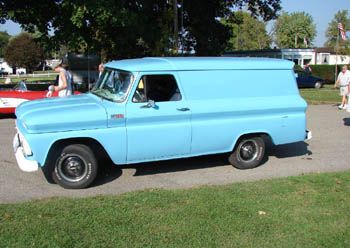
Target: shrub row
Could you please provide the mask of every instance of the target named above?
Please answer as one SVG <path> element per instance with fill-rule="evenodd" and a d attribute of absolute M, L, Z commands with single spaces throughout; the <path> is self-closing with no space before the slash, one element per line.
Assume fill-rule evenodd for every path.
<path fill-rule="evenodd" d="M 318 77 L 320 77 L 324 79 L 326 84 L 334 84 L 335 74 L 335 70 L 336 66 L 334 65 L 310 65 L 310 66 L 312 70 L 312 75 Z M 338 65 L 337 74 L 338 72 L 338 75 L 341 70 L 343 65 Z M 348 64 L 348 68 L 350 68 L 349 66 Z"/>

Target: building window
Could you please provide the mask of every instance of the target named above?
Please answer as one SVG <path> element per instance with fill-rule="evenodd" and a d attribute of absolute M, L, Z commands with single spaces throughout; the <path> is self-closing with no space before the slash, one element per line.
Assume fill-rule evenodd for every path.
<path fill-rule="evenodd" d="M 321 54 L 321 63 L 324 64 L 329 64 L 329 54 Z"/>

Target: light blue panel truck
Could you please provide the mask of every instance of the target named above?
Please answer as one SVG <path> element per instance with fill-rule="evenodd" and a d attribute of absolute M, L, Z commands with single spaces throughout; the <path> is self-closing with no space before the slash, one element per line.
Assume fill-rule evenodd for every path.
<path fill-rule="evenodd" d="M 42 99 L 23 103 L 16 110 L 16 119 L 17 132 L 13 144 L 18 165 L 24 171 L 34 171 L 41 167 L 48 180 L 53 181 L 66 188 L 86 188 L 93 182 L 98 172 L 98 161 L 107 157 L 118 165 L 223 153 L 228 155 L 228 161 L 237 168 L 244 169 L 253 168 L 261 164 L 265 153 L 265 145 L 263 136 L 269 136 L 275 145 L 302 141 L 312 136 L 306 129 L 306 111 L 307 105 L 298 92 L 292 62 L 275 59 L 234 58 L 220 57 L 201 58 L 195 57 L 180 58 L 147 58 L 116 61 L 105 64 L 105 69 L 93 90 L 88 93 L 61 98 Z"/>

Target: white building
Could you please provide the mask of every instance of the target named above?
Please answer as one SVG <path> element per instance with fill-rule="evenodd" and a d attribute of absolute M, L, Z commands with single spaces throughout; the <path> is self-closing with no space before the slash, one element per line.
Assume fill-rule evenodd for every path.
<path fill-rule="evenodd" d="M 296 64 L 303 66 L 307 64 L 325 64 L 329 65 L 342 64 L 350 64 L 350 55 L 337 55 L 333 48 L 303 48 L 299 49 L 276 49 L 254 50 L 234 51 L 225 53 L 224 56 L 243 57 L 260 57 L 279 58 L 293 61 Z"/>
<path fill-rule="evenodd" d="M 328 64 L 332 65 L 339 64 L 350 64 L 350 55 L 342 55 L 340 54 L 336 55 L 336 53 L 333 48 L 316 48 L 315 51 L 315 63 L 313 64 Z"/>
<path fill-rule="evenodd" d="M 9 74 L 13 74 L 13 68 L 8 65 L 8 63 L 3 59 L 5 58 L 0 58 L 0 69 L 3 71 L 8 73 Z M 26 73 L 26 69 L 24 68 L 17 68 L 16 70 L 16 74 L 24 74 Z"/>
<path fill-rule="evenodd" d="M 3 58 L 0 58 L 0 68 L 3 72 L 7 72 L 8 74 L 12 74 L 13 72 L 12 66 L 11 68 L 7 63 L 8 62 L 5 62 Z"/>
<path fill-rule="evenodd" d="M 47 66 L 51 67 L 53 69 L 63 61 L 60 59 L 51 59 L 49 60 L 45 60 Z"/>

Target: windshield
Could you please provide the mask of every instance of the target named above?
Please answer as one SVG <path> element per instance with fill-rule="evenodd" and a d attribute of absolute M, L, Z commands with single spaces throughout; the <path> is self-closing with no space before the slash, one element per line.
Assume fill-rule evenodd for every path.
<path fill-rule="evenodd" d="M 118 70 L 114 70 L 109 68 L 105 68 L 103 72 L 97 81 L 96 85 L 92 91 L 92 93 L 111 101 L 121 102 L 125 100 L 126 96 L 127 96 L 128 90 L 133 81 L 134 77 L 132 73 L 125 71 Z"/>

